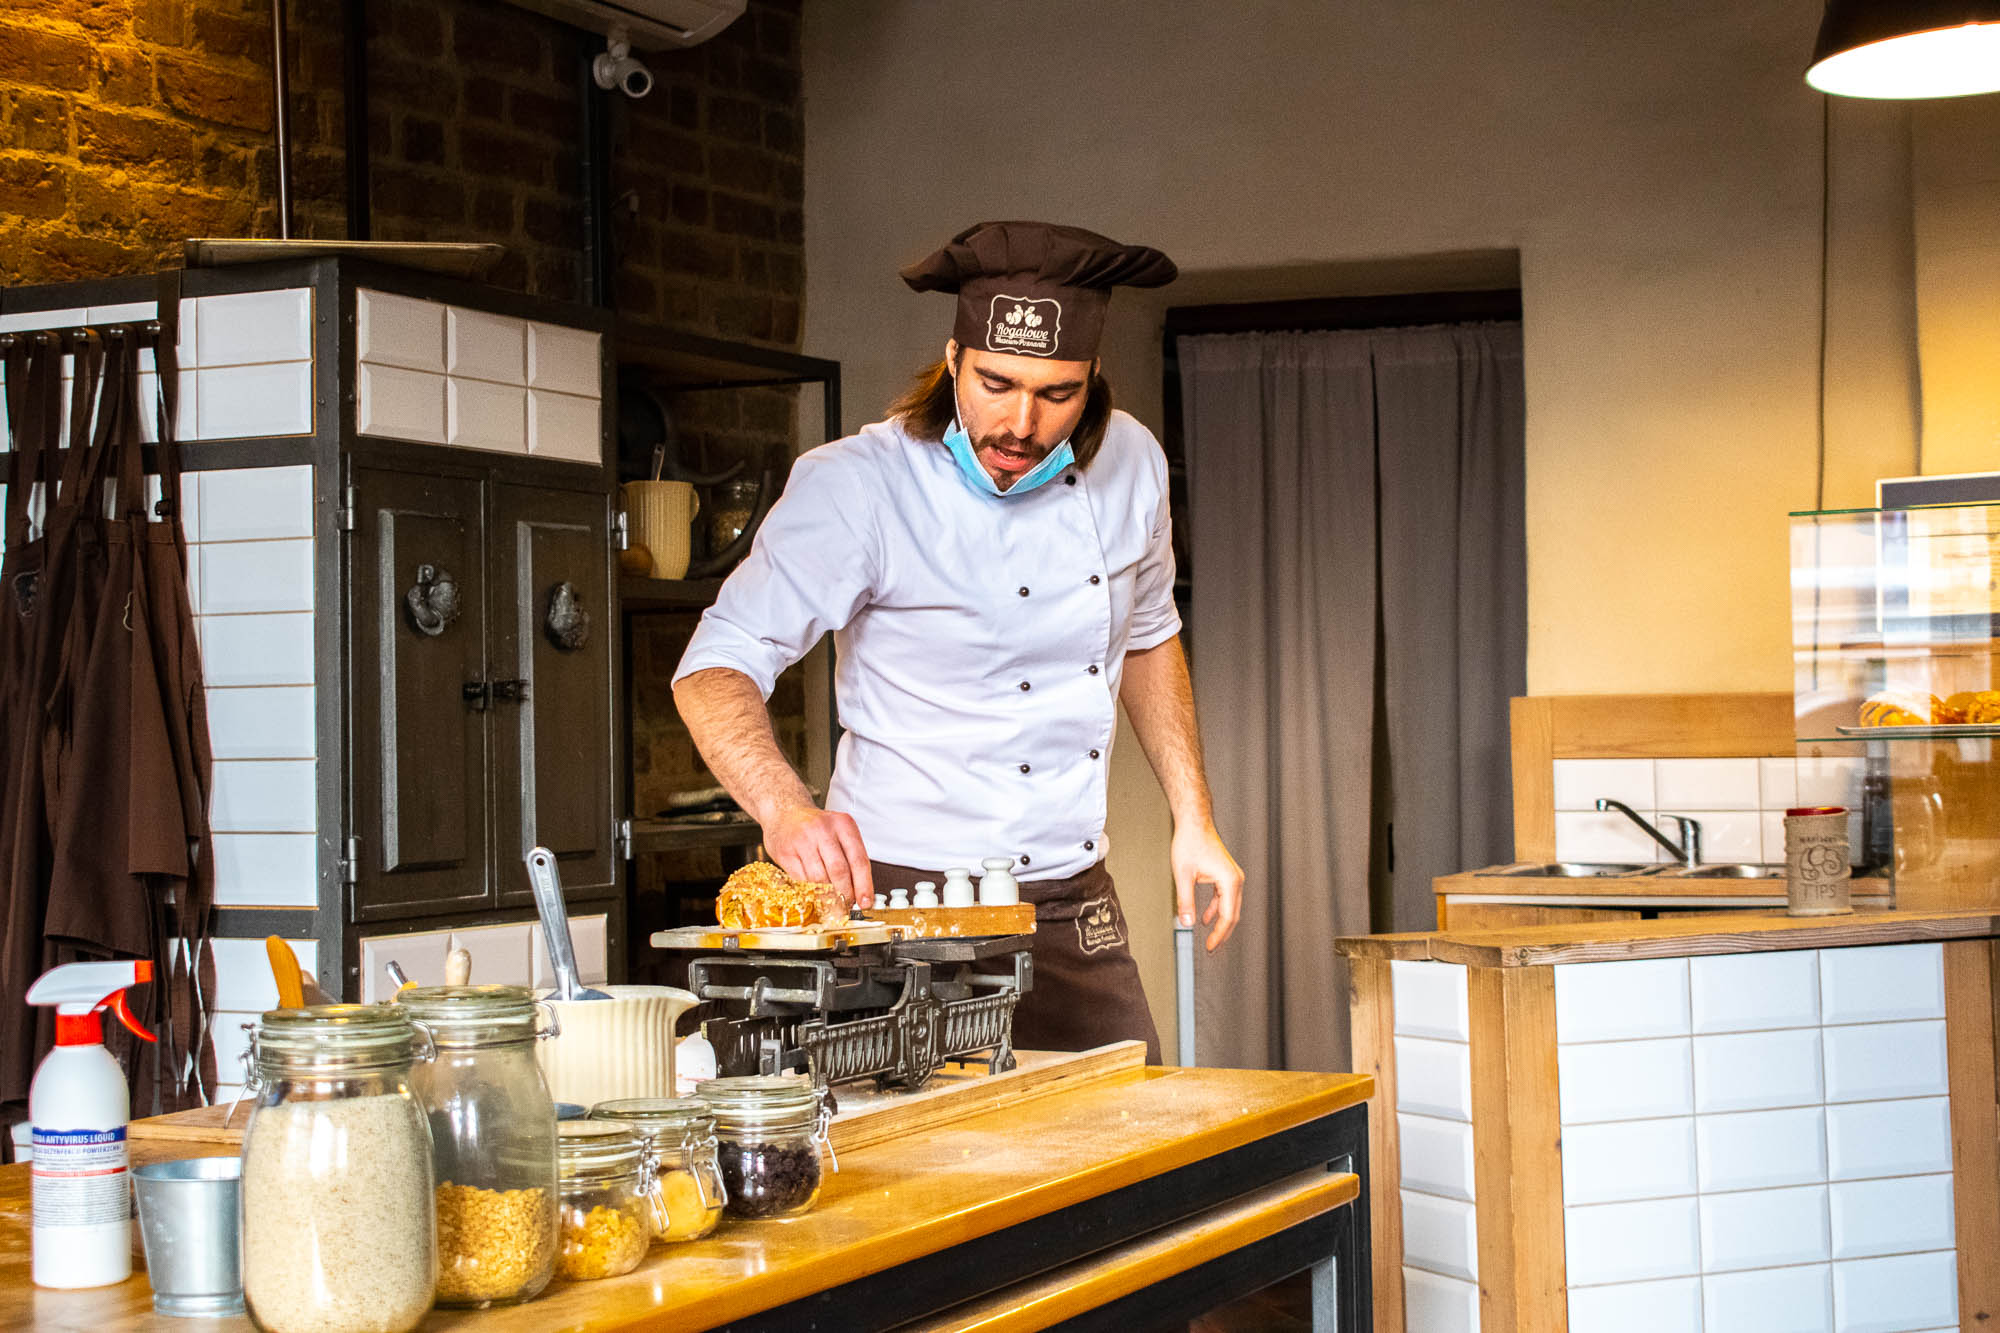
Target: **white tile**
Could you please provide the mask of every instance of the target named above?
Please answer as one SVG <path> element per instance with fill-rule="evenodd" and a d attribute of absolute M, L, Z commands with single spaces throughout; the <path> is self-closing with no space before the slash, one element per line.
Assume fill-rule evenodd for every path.
<path fill-rule="evenodd" d="M 1432 1273 L 1476 1282 L 1477 1278 L 1476 1209 L 1471 1203 L 1404 1191 L 1401 1195 L 1405 1263 Z"/>
<path fill-rule="evenodd" d="M 447 381 L 447 443 L 459 447 L 510 452 L 526 452 L 526 409 L 525 390 L 516 387 L 452 378 Z"/>
<path fill-rule="evenodd" d="M 531 321 L 528 327 L 528 383 L 533 387 L 593 398 L 601 397 L 600 336 L 596 332 Z"/>
<path fill-rule="evenodd" d="M 1853 1103 L 1826 1107 L 1829 1177 L 1835 1181 L 1950 1172 L 1953 1168 L 1948 1097 L 1900 1101 Z"/>
<path fill-rule="evenodd" d="M 1820 954 L 1821 980 L 1827 1024 L 1944 1017 L 1944 993 L 1941 945 L 1934 942 L 1824 950 Z"/>
<path fill-rule="evenodd" d="M 1479 1333 L 1479 1291 L 1474 1283 L 1439 1276 L 1405 1266 L 1405 1313 L 1408 1328 L 1426 1333 Z"/>
<path fill-rule="evenodd" d="M 310 434 L 313 430 L 312 369 L 310 362 L 292 362 L 272 365 L 254 365 L 198 370 L 197 438 L 201 440 Z"/>
<path fill-rule="evenodd" d="M 1826 1099 L 1829 1103 L 1948 1095 L 1945 1021 L 1938 1020 L 1825 1028 L 1823 1032 Z"/>
<path fill-rule="evenodd" d="M 1786 864 L 1785 839 L 1785 814 L 1781 811 L 1765 811 L 1760 816 L 1761 859 L 1765 864 L 1782 865 Z"/>
<path fill-rule="evenodd" d="M 306 360 L 311 356 L 311 290 L 305 287 L 196 298 L 195 303 L 201 368 Z"/>
<path fill-rule="evenodd" d="M 1697 820 L 1701 829 L 1701 858 L 1707 863 L 1756 863 L 1762 859 L 1762 814 L 1755 810 L 1726 810 L 1676 807 L 1674 812 Z M 1679 826 L 1663 814 L 1658 825 L 1670 838 L 1679 839 Z"/>
<path fill-rule="evenodd" d="M 1704 1196 L 1700 1201 L 1703 1272 L 1710 1273 L 1823 1262 L 1829 1258 L 1827 1190 L 1823 1184 L 1791 1189 L 1748 1191 Z"/>
<path fill-rule="evenodd" d="M 1602 1043 L 1560 1047 L 1558 1054 L 1560 1115 L 1563 1125 L 1687 1115 L 1693 1111 L 1689 1038 L 1646 1041 Z"/>
<path fill-rule="evenodd" d="M 1862 777 L 1865 771 L 1865 760 L 1859 757 L 1839 756 L 1835 757 L 1801 757 L 1798 761 L 1797 799 L 1800 806 L 1836 805 L 1856 809 L 1860 804 Z"/>
<path fill-rule="evenodd" d="M 1694 1031 L 1698 1034 L 1815 1026 L 1819 1024 L 1819 972 L 1816 952 L 1808 950 L 1706 956 L 1690 959 L 1690 969 Z"/>
<path fill-rule="evenodd" d="M 310 759 L 316 757 L 314 687 L 285 686 L 281 687 L 211 688 L 207 694 L 207 715 L 213 755 L 217 759 Z"/>
<path fill-rule="evenodd" d="M 358 356 L 359 362 L 443 373 L 445 366 L 445 305 L 364 289 L 356 292 Z"/>
<path fill-rule="evenodd" d="M 275 1008 L 278 1002 L 276 986 L 263 939 L 218 939 L 212 941 L 216 980 L 213 1002 L 216 1010 L 246 1013 L 260 1013 Z M 305 976 L 316 976 L 317 944 L 312 939 L 287 938 Z"/>
<path fill-rule="evenodd" d="M 1399 1139 L 1399 1163 L 1403 1187 L 1443 1197 L 1474 1201 L 1474 1139 L 1471 1125 L 1425 1117 L 1398 1114 L 1397 1118 Z M 545 970 L 544 955 L 537 948 L 535 960 L 538 976 Z"/>
<path fill-rule="evenodd" d="M 534 971 L 531 956 L 532 932 L 530 923 L 523 922 L 514 924 L 456 929 L 452 933 L 452 948 L 466 948 L 471 958 L 470 980 L 473 984 L 534 985 Z"/>
<path fill-rule="evenodd" d="M 442 985 L 445 981 L 445 965 L 452 937 L 448 930 L 410 934 L 364 937 L 358 942 L 363 1003 L 375 1003 L 390 998 L 395 988 L 386 973 L 386 962 L 397 962 L 409 979 L 419 985 Z"/>
<path fill-rule="evenodd" d="M 1568 1333 L 1690 1333 L 1701 1328 L 1701 1282 L 1691 1277 L 1644 1283 L 1635 1283 L 1571 1289 L 1568 1293 Z"/>
<path fill-rule="evenodd" d="M 1696 1198 L 1671 1199 L 1565 1208 L 1565 1247 L 1568 1284 L 1580 1286 L 1686 1276 L 1700 1272 Z"/>
<path fill-rule="evenodd" d="M 155 318 L 158 310 L 157 301 L 143 301 L 92 307 L 88 308 L 88 322 L 95 325 L 149 321 Z"/>
<path fill-rule="evenodd" d="M 312 761 L 216 761 L 213 766 L 211 824 L 215 832 L 317 833 L 316 764 Z"/>
<path fill-rule="evenodd" d="M 1834 1263 L 1833 1282 L 1837 1331 L 1841 1333 L 1903 1333 L 1908 1330 L 1951 1326 L 1958 1318 L 1956 1252 L 1948 1251 Z"/>
<path fill-rule="evenodd" d="M 1703 1192 L 1764 1189 L 1821 1182 L 1827 1179 L 1824 1112 L 1818 1106 L 1769 1111 L 1700 1116 L 1696 1121 L 1698 1184 Z"/>
<path fill-rule="evenodd" d="M 1622 814 L 1615 812 L 1587 812 L 1559 811 L 1555 813 L 1556 835 L 1556 853 L 1559 860 L 1601 863 L 1628 863 L 1651 864 L 1663 859 L 1664 850 Z M 1638 813 L 1651 822 L 1654 811 L 1643 807 Z"/>
<path fill-rule="evenodd" d="M 1811 1028 L 1742 1034 L 1694 1037 L 1695 1106 L 1699 1113 L 1730 1112 L 1817 1104 L 1823 1099 L 1819 1033 Z"/>
<path fill-rule="evenodd" d="M 1390 963 L 1395 1034 L 1465 1042 L 1470 1040 L 1466 967 L 1445 963 L 1395 960 Z"/>
<path fill-rule="evenodd" d="M 524 320 L 450 305 L 446 318 L 447 359 L 446 368 L 451 375 L 512 385 L 524 385 L 526 381 L 526 333 Z"/>
<path fill-rule="evenodd" d="M 1683 958 L 1557 965 L 1554 976 L 1557 1041 L 1567 1043 L 1677 1036 L 1689 1033 L 1688 961 Z"/>
<path fill-rule="evenodd" d="M 216 833 L 213 838 L 218 904 L 229 906 L 265 906 L 314 907 L 317 903 L 316 838 L 310 834 L 260 834 Z"/>
<path fill-rule="evenodd" d="M 1691 1195 L 1696 1192 L 1695 1120 L 1691 1117 L 1570 1126 L 1562 1134 L 1563 1199 L 1566 1204 L 1578 1205 Z"/>
<path fill-rule="evenodd" d="M 176 397 L 174 436 L 176 440 L 184 441 L 196 439 L 199 427 L 197 407 L 198 381 L 195 370 L 184 366 L 177 377 L 178 383 Z M 158 439 L 159 385 L 156 374 L 141 374 L 138 385 L 140 437 L 147 443 L 156 443 Z"/>
<path fill-rule="evenodd" d="M 528 448 L 530 453 L 545 457 L 595 464 L 601 462 L 603 450 L 600 404 L 598 400 L 532 389 L 528 395 Z"/>
<path fill-rule="evenodd" d="M 357 432 L 368 436 L 441 444 L 446 441 L 446 379 L 442 374 L 375 365 L 364 365 L 360 367 L 357 407 Z"/>
<path fill-rule="evenodd" d="M 313 684 L 315 678 L 313 618 L 310 613 L 280 613 L 263 615 L 198 616 L 196 622 L 202 645 L 204 678 L 211 687 Z"/>
<path fill-rule="evenodd" d="M 608 980 L 607 917 L 599 914 L 569 917 L 573 947 L 580 979 L 587 984 L 601 984 Z M 553 986 L 555 979 L 540 924 L 531 924 L 531 949 L 535 986 Z"/>
<path fill-rule="evenodd" d="M 1952 1175 L 1940 1174 L 1842 1183 L 1830 1187 L 1832 1254 L 1836 1260 L 1953 1248 L 1956 1238 Z"/>
<path fill-rule="evenodd" d="M 211 1045 L 214 1051 L 218 1085 L 219 1104 L 227 1105 L 234 1096 L 234 1088 L 240 1087 L 250 1068 L 246 1061 L 249 1051 L 250 1035 L 258 1017 L 256 1013 L 236 1011 L 218 1012 L 213 1015 L 211 1031 Z M 226 1096 L 222 1095 L 222 1088 L 230 1089 Z"/>
<path fill-rule="evenodd" d="M 1396 1060 L 1396 1094 L 1398 1111 L 1471 1122 L 1470 1051 L 1468 1044 L 1402 1036 L 1393 1038 Z"/>
<path fill-rule="evenodd" d="M 1762 758 L 1757 761 L 1759 776 L 1759 808 L 1782 815 L 1783 811 L 1797 805 L 1798 777 L 1798 760 L 1794 757 L 1781 758 Z"/>
<path fill-rule="evenodd" d="M 1698 1327 L 1702 1333 L 1829 1333 L 1833 1330 L 1830 1270 L 1824 1263 L 1799 1267 L 1776 1268 L 1704 1277 L 1703 1321 Z"/>
<path fill-rule="evenodd" d="M 189 475 L 198 477 L 203 522 L 201 542 L 216 542 L 311 537 L 313 533 L 313 469 L 308 465 L 221 470 Z"/>
<path fill-rule="evenodd" d="M 1759 762 L 1753 758 L 1687 758 L 1655 760 L 1655 806 L 1661 810 L 1753 811 L 1759 808 Z"/>
<path fill-rule="evenodd" d="M 87 324 L 89 320 L 89 311 L 87 307 L 22 312 L 0 316 L 0 333 L 71 327 Z"/>
<path fill-rule="evenodd" d="M 227 543 L 201 546 L 196 612 L 207 615 L 313 610 L 313 544 L 309 539 L 250 543 Z"/>

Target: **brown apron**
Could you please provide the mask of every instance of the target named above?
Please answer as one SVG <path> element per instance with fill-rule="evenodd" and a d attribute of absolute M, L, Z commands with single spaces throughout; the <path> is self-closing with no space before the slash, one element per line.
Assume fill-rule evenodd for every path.
<path fill-rule="evenodd" d="M 1149 1064 L 1161 1063 L 1160 1042 L 1131 952 L 1125 920 L 1111 876 L 1102 860 L 1077 876 L 1058 880 L 1024 881 L 1019 885 L 1022 899 L 1035 905 L 1037 926 L 1033 944 L 1034 988 L 1020 1002 L 1014 1017 L 1013 1045 L 1020 1050 L 1080 1051 L 1123 1040 L 1144 1040 Z M 894 888 L 911 889 L 921 879 L 942 884 L 944 874 L 871 861 L 874 890 L 880 902 Z"/>

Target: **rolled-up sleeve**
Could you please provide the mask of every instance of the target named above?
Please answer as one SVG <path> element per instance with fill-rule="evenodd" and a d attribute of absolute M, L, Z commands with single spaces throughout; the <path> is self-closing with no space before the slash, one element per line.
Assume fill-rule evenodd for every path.
<path fill-rule="evenodd" d="M 1176 563 L 1173 549 L 1171 509 L 1162 465 L 1159 481 L 1160 492 L 1146 551 L 1137 571 L 1127 651 L 1138 651 L 1157 646 L 1180 633 L 1182 622 L 1173 596 L 1176 573 Z"/>
<path fill-rule="evenodd" d="M 814 450 L 796 461 L 782 497 L 768 513 L 746 558 L 726 580 L 714 605 L 705 611 L 673 678 L 675 682 L 703 669 L 728 668 L 748 676 L 768 700 L 779 674 L 806 654 L 824 634 L 844 628 L 869 599 L 880 563 L 867 488 L 855 474 L 855 460 L 838 458 L 831 450 Z"/>

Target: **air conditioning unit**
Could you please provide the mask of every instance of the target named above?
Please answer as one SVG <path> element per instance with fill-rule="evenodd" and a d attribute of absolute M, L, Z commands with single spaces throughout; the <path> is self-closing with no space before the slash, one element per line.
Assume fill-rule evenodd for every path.
<path fill-rule="evenodd" d="M 654 49 L 693 46 L 714 36 L 743 14 L 747 0 L 512 0 L 517 5 L 608 37 L 618 31 L 638 49 Z"/>

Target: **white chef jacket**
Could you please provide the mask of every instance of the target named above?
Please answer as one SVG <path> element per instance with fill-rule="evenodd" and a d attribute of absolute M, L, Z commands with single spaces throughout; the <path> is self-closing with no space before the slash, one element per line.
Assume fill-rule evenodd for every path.
<path fill-rule="evenodd" d="M 836 697 L 842 728 L 827 807 L 853 816 L 873 860 L 931 870 L 1010 854 L 1017 879 L 1070 877 L 1104 857 L 1108 778 L 1124 656 L 1178 634 L 1166 462 L 1151 432 L 1124 412 L 1113 412 L 1100 450 L 1087 471 L 1072 466 L 1033 491 L 1012 497 L 975 493 L 943 444 L 914 439 L 896 422 L 879 423 L 803 454 L 745 558 L 703 616 L 674 678 L 718 666 L 742 672 L 769 698 L 777 675 L 831 631 L 837 644 Z"/>

